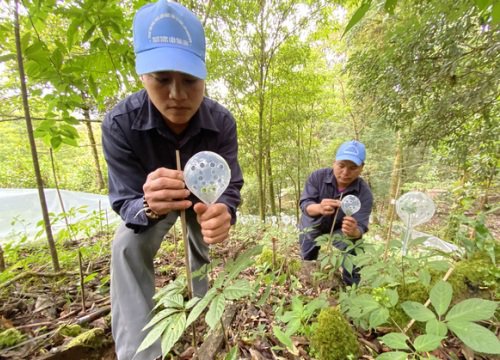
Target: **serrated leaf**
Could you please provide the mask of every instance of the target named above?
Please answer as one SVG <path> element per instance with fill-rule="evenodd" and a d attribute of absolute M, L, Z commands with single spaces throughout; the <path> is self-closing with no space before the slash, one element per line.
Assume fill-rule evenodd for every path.
<path fill-rule="evenodd" d="M 143 350 L 148 348 L 159 339 L 162 334 L 168 326 L 172 318 L 169 317 L 161 321 L 154 326 L 148 333 L 140 345 L 136 352 L 137 353 L 141 352 Z"/>
<path fill-rule="evenodd" d="M 466 321 L 451 321 L 447 323 L 448 327 L 462 342 L 473 350 L 478 352 L 490 354 L 500 354 L 500 340 L 489 330 L 475 323 Z"/>
<path fill-rule="evenodd" d="M 405 301 L 401 305 L 406 314 L 415 320 L 425 322 L 435 318 L 435 316 L 433 312 L 420 303 L 412 301 Z"/>
<path fill-rule="evenodd" d="M 389 310 L 385 308 L 381 308 L 374 310 L 370 315 L 369 320 L 369 324 L 370 328 L 374 329 L 379 326 L 387 322 L 387 321 L 389 317 Z"/>
<path fill-rule="evenodd" d="M 199 300 L 200 302 L 200 298 L 196 297 L 194 297 L 188 301 L 185 305 L 185 309 L 190 309 L 198 303 Z"/>
<path fill-rule="evenodd" d="M 432 351 L 436 349 L 440 346 L 441 342 L 443 339 L 443 337 L 435 335 L 427 334 L 423 335 L 421 335 L 416 338 L 413 343 L 413 345 L 417 351 L 422 352 L 428 352 Z"/>
<path fill-rule="evenodd" d="M 211 303 L 208 311 L 204 319 L 211 329 L 213 329 L 216 327 L 222 316 L 225 308 L 225 298 L 223 294 L 219 294 L 215 296 Z"/>
<path fill-rule="evenodd" d="M 408 350 L 410 349 L 406 342 L 409 338 L 405 335 L 401 333 L 390 333 L 378 338 L 389 347 L 393 349 L 402 350 Z"/>
<path fill-rule="evenodd" d="M 433 287 L 430 292 L 430 297 L 431 303 L 439 316 L 441 316 L 445 314 L 451 302 L 453 290 L 452 291 L 452 286 L 448 283 L 442 280 L 438 281 Z"/>
<path fill-rule="evenodd" d="M 380 355 L 376 357 L 376 360 L 407 360 L 409 354 L 405 352 L 395 351 L 393 352 L 387 352 Z"/>
<path fill-rule="evenodd" d="M 298 350 L 293 343 L 290 337 L 291 336 L 286 335 L 278 326 L 273 326 L 273 333 L 280 342 L 287 348 L 290 353 L 296 356 L 298 356 Z"/>
<path fill-rule="evenodd" d="M 230 281 L 239 275 L 242 271 L 250 266 L 253 262 L 253 257 L 258 254 L 262 252 L 263 245 L 259 245 L 245 251 L 244 253 L 240 254 L 234 262 L 229 262 L 226 266 L 226 270 L 228 273 L 227 280 L 225 281 Z"/>
<path fill-rule="evenodd" d="M 425 286 L 429 286 L 431 281 L 431 276 L 429 272 L 427 269 L 423 269 L 419 274 L 419 279 L 421 283 Z"/>
<path fill-rule="evenodd" d="M 252 289 L 248 281 L 246 280 L 237 280 L 232 284 L 226 287 L 223 291 L 224 295 L 226 299 L 235 300 L 239 299 L 251 293 Z"/>
<path fill-rule="evenodd" d="M 163 297 L 160 302 L 165 308 L 169 308 L 184 309 L 184 299 L 182 295 L 180 294 L 170 294 Z"/>
<path fill-rule="evenodd" d="M 358 296 L 353 299 L 352 304 L 359 307 L 363 310 L 364 313 L 368 313 L 380 307 L 380 304 L 375 300 L 374 300 L 372 296 L 367 294 L 363 294 Z"/>
<path fill-rule="evenodd" d="M 397 290 L 393 289 L 387 289 L 386 292 L 387 297 L 388 295 L 389 301 L 390 307 L 391 307 L 395 306 L 398 302 L 399 300 L 399 296 Z"/>
<path fill-rule="evenodd" d="M 302 301 L 299 296 L 294 296 L 291 301 L 291 304 L 292 312 L 298 314 L 302 313 L 304 309 L 304 305 Z"/>
<path fill-rule="evenodd" d="M 216 289 L 212 288 L 205 295 L 194 307 L 189 314 L 187 321 L 186 327 L 187 327 L 199 317 L 199 316 L 208 305 L 212 299 L 213 299 L 216 294 Z"/>
<path fill-rule="evenodd" d="M 343 264 L 345 272 L 346 271 L 350 274 L 352 274 L 354 266 L 352 261 L 351 256 L 346 256 L 344 259 Z"/>
<path fill-rule="evenodd" d="M 179 340 L 186 328 L 186 318 L 185 313 L 181 312 L 173 316 L 169 327 L 164 333 L 162 337 L 161 345 L 162 353 L 167 355 L 178 340 Z"/>
<path fill-rule="evenodd" d="M 176 281 L 171 282 L 165 287 L 163 288 L 159 291 L 153 296 L 153 299 L 157 300 L 164 296 L 167 296 L 167 294 L 181 294 L 186 286 L 186 281 L 184 277 L 180 277 L 175 280 Z"/>
<path fill-rule="evenodd" d="M 169 308 L 163 310 L 158 313 L 144 326 L 143 331 L 149 328 L 157 323 L 162 320 L 179 311 L 178 309 Z"/>
<path fill-rule="evenodd" d="M 448 331 L 446 324 L 441 321 L 437 319 L 430 319 L 426 324 L 426 333 L 429 334 L 445 337 L 447 335 Z"/>
<path fill-rule="evenodd" d="M 266 303 L 267 299 L 268 299 L 272 288 L 270 287 L 272 286 L 267 286 L 264 292 L 256 304 L 257 307 L 261 306 Z"/>
<path fill-rule="evenodd" d="M 448 321 L 476 321 L 487 320 L 491 318 L 494 314 L 497 307 L 497 303 L 492 301 L 481 299 L 474 298 L 472 299 L 467 299 L 453 306 L 447 314 L 445 318 Z"/>

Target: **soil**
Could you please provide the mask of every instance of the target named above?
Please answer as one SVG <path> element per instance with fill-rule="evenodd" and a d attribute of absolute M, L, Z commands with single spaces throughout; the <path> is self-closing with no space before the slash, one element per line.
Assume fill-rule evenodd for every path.
<path fill-rule="evenodd" d="M 78 271 L 67 271 L 56 274 L 47 271 L 42 268 L 22 271 L 13 279 L 0 285 L 0 329 L 18 328 L 26 338 L 18 345 L 0 349 L 0 360 L 15 360 L 19 359 L 42 360 L 68 359 L 73 360 L 116 360 L 110 327 L 109 270 L 109 254 L 91 263 L 82 263 L 86 274 L 97 274 L 85 284 L 85 301 L 83 305 L 80 287 L 80 276 Z M 222 359 L 228 348 L 238 346 L 240 359 L 312 359 L 308 354 L 308 340 L 298 335 L 292 338 L 298 352 L 296 356 L 279 350 L 280 343 L 273 335 L 272 324 L 274 313 L 273 303 L 265 302 L 261 304 L 249 302 L 240 302 L 234 318 L 228 329 L 228 343 L 216 351 Z M 326 289 L 332 289 L 331 303 L 335 306 L 335 293 L 342 285 L 339 275 L 319 283 L 312 280 L 315 264 L 303 263 L 298 278 L 298 282 L 292 282 L 288 276 L 281 284 L 271 287 L 270 299 L 279 299 L 282 304 L 289 303 L 292 296 L 299 294 L 311 298 L 315 297 Z M 174 238 L 168 237 L 155 261 L 157 287 L 161 288 L 177 277 L 183 266 L 183 256 L 177 250 L 183 247 L 178 244 L 173 246 Z M 237 256 L 245 248 L 258 243 L 265 234 L 259 233 L 244 239 L 236 239 L 212 248 L 211 259 L 222 259 L 221 264 Z M 195 351 L 203 345 L 203 336 L 199 336 L 194 347 L 192 333 L 188 332 L 173 348 L 173 358 L 181 360 L 196 358 Z M 88 343 L 67 347 L 74 337 L 58 332 L 62 325 L 80 324 L 83 330 L 100 329 L 97 337 Z M 489 359 L 476 356 L 462 345 L 451 340 L 441 349 L 432 353 L 437 359 Z M 377 338 L 384 333 L 357 332 L 363 359 L 374 359 L 372 355 L 385 350 Z M 298 248 L 294 243 L 286 255 L 287 259 L 299 259 Z M 208 330 L 203 320 L 196 323 L 197 334 L 207 334 Z M 255 269 L 247 269 L 242 276 L 252 281 L 256 277 Z M 109 247 L 109 236 L 88 240 L 102 242 L 103 247 Z M 500 216 L 489 220 L 497 231 Z M 220 264 L 211 270 L 215 275 L 223 268 Z M 78 244 L 68 244 L 76 248 Z"/>

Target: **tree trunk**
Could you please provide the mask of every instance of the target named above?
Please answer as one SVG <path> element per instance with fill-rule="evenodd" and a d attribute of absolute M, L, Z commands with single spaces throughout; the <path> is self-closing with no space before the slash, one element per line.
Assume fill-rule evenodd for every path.
<path fill-rule="evenodd" d="M 261 221 L 265 222 L 265 196 L 264 173 L 264 161 L 263 157 L 264 153 L 264 108 L 265 102 L 264 98 L 265 68 L 265 36 L 264 21 L 265 1 L 261 0 L 260 5 L 261 6 L 260 13 L 260 31 L 261 35 L 260 58 L 259 81 L 259 104 L 258 115 L 259 119 L 258 142 L 258 160 L 257 173 L 258 179 L 259 201 L 259 212 Z"/>
<path fill-rule="evenodd" d="M 92 127 L 89 110 L 86 104 L 83 112 L 85 120 L 85 124 L 87 129 L 87 133 L 89 140 L 90 144 L 95 167 L 96 181 L 97 188 L 102 191 L 105 187 L 104 180 L 100 166 L 99 155 Z M 85 104 L 86 96 L 82 92 L 82 97 Z"/>
<path fill-rule="evenodd" d="M 401 179 L 402 155 L 402 147 L 401 142 L 400 135 L 398 132 L 396 142 L 396 154 L 394 159 L 392 171 L 391 176 L 391 182 L 389 198 L 389 203 L 387 209 L 386 219 L 387 223 L 386 230 L 386 244 L 384 256 L 384 261 L 387 257 L 388 245 L 390 241 L 392 233 L 392 224 L 394 219 L 395 211 L 395 203 L 398 196 L 400 187 Z"/>
<path fill-rule="evenodd" d="M 47 207 L 42 178 L 39 165 L 36 144 L 34 139 L 33 128 L 30 113 L 23 60 L 22 55 L 22 51 L 20 37 L 20 32 L 18 8 L 19 6 L 18 0 L 15 0 L 14 19 L 15 40 L 16 46 L 17 58 L 21 87 L 23 107 L 24 111 L 31 152 L 38 190 L 45 229 L 54 269 L 55 273 L 60 271 L 60 266 L 50 223 L 50 219 Z"/>
<path fill-rule="evenodd" d="M 270 209 L 271 215 L 277 216 L 274 185 L 273 171 L 272 166 L 271 147 L 271 143 L 273 123 L 273 102 L 271 97 L 269 116 L 269 121 L 267 133 L 266 150 L 266 164 L 267 178 L 269 194 Z"/>
<path fill-rule="evenodd" d="M 5 265 L 4 252 L 2 247 L 0 244 L 0 272 L 6 271 L 5 270 Z"/>

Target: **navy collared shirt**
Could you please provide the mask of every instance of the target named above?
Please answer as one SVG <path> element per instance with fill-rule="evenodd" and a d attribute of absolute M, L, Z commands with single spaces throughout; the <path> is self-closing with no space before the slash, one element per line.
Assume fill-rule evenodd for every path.
<path fill-rule="evenodd" d="M 199 109 L 191 119 L 185 131 L 179 136 L 173 133 L 166 125 L 160 113 L 151 102 L 145 89 L 129 96 L 107 113 L 102 126 L 102 141 L 105 158 L 108 165 L 109 195 L 111 206 L 121 217 L 128 226 L 140 232 L 155 222 L 146 217 L 143 211 L 143 187 L 148 174 L 161 167 L 176 169 L 176 150 L 179 150 L 182 169 L 191 156 L 201 151 L 211 151 L 219 154 L 226 160 L 231 170 L 231 179 L 228 187 L 217 202 L 226 204 L 230 210 L 233 225 L 236 220 L 236 209 L 240 202 L 240 190 L 243 185 L 242 173 L 237 159 L 238 151 L 236 122 L 229 111 L 217 102 L 205 97 Z M 190 198 L 194 203 L 200 201 L 192 194 Z"/>
<path fill-rule="evenodd" d="M 300 206 L 302 213 L 299 226 L 301 230 L 310 230 L 302 233 L 301 237 L 313 239 L 322 234 L 329 233 L 333 222 L 333 216 L 320 216 L 312 217 L 308 215 L 305 210 L 309 204 L 319 204 L 323 198 L 340 199 L 341 193 L 338 189 L 337 181 L 334 175 L 332 168 L 323 168 L 313 172 L 308 178 L 300 199 Z M 368 231 L 369 216 L 370 216 L 373 204 L 373 196 L 369 187 L 365 181 L 358 177 L 355 181 L 348 186 L 343 192 L 343 197 L 350 194 L 357 196 L 361 203 L 361 207 L 359 211 L 352 216 L 357 220 L 358 226 L 362 235 Z M 334 233 L 341 233 L 342 221 L 345 215 L 340 207 L 334 228 Z"/>

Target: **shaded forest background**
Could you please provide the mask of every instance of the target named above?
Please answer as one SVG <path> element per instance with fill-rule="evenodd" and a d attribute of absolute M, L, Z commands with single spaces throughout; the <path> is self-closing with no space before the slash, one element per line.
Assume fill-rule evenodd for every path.
<path fill-rule="evenodd" d="M 239 306 L 225 342 L 226 358 L 276 358 L 275 350 L 291 359 L 344 359 L 360 351 L 361 358 L 404 359 L 411 355 L 433 359 L 489 359 L 500 354 L 498 311 L 499 162 L 500 6 L 499 0 L 317 0 L 192 0 L 179 2 L 192 9 L 204 22 L 207 39 L 207 94 L 230 109 L 238 123 L 240 159 L 245 179 L 241 216 L 228 241 L 213 249 L 213 300 L 204 320 L 211 328 L 226 311 L 225 295 Z M 131 32 L 133 15 L 146 1 L 86 0 L 0 1 L 0 188 L 39 188 L 55 188 L 107 194 L 107 173 L 101 146 L 100 125 L 107 111 L 129 94 L 142 88 L 135 71 Z M 85 221 L 69 224 L 72 217 L 83 209 L 67 209 L 61 214 L 44 213 L 44 221 L 38 224 L 40 234 L 46 232 L 54 272 L 47 271 L 50 261 L 46 249 L 29 242 L 23 233 L 11 243 L 0 243 L 0 358 L 45 358 L 48 353 L 76 359 L 115 359 L 109 327 L 109 250 L 112 231 L 102 214 L 92 213 Z M 317 263 L 299 262 L 297 232 L 292 220 L 299 217 L 298 201 L 306 178 L 316 168 L 331 166 L 337 145 L 352 138 L 366 143 L 368 155 L 363 175 L 374 191 L 375 207 L 370 231 L 355 258 L 327 249 Z M 449 253 L 420 247 L 425 238 L 412 239 L 410 253 L 401 255 L 400 228 L 392 233 L 395 199 L 413 189 L 430 194 L 437 206 L 437 214 L 424 230 L 463 249 Z M 178 229 L 173 228 L 156 259 L 156 284 L 163 292 L 184 277 Z M 184 316 L 189 312 L 179 289 L 180 303 L 162 305 L 176 309 L 178 340 L 164 332 L 178 359 L 189 359 L 198 346 L 191 338 Z M 340 283 L 338 269 L 344 263 L 362 267 L 361 287 L 346 288 Z M 352 348 L 334 356 L 331 348 L 347 341 L 330 342 L 332 330 L 352 337 Z M 67 225 L 52 240 L 50 223 L 63 218 Z M 89 333 L 98 340 L 95 353 L 87 343 Z M 198 323 L 203 334 L 208 328 Z M 275 221 L 280 215 L 287 223 Z M 405 335 L 415 320 L 417 324 Z"/>
<path fill-rule="evenodd" d="M 364 175 L 372 187 L 376 197 L 375 222 L 390 216 L 390 200 L 409 190 L 435 190 L 446 195 L 446 201 L 452 215 L 479 209 L 488 209 L 488 195 L 497 194 L 498 186 L 500 41 L 498 22 L 500 7 L 495 1 L 387 1 L 383 3 L 368 1 L 231 1 L 179 1 L 193 10 L 205 24 L 208 48 L 207 59 L 208 73 L 207 94 L 231 109 L 238 125 L 241 163 L 246 180 L 240 212 L 264 217 L 284 213 L 299 217 L 297 203 L 306 177 L 315 169 L 331 165 L 336 147 L 345 140 L 357 139 L 367 144 L 368 154 Z M 106 194 L 107 181 L 100 141 L 100 125 L 105 113 L 124 97 L 142 87 L 135 73 L 131 28 L 133 14 L 145 1 L 38 1 L 22 1 L 19 10 L 20 43 L 23 55 L 29 104 L 44 187 L 53 187 Z M 0 144 L 0 187 L 36 187 L 21 95 L 14 32 L 14 1 L 1 4 L 3 14 L 0 18 L 1 51 L 0 128 L 3 138 Z M 344 35 L 346 25 L 353 14 L 360 14 L 361 9 L 365 16 Z"/>

